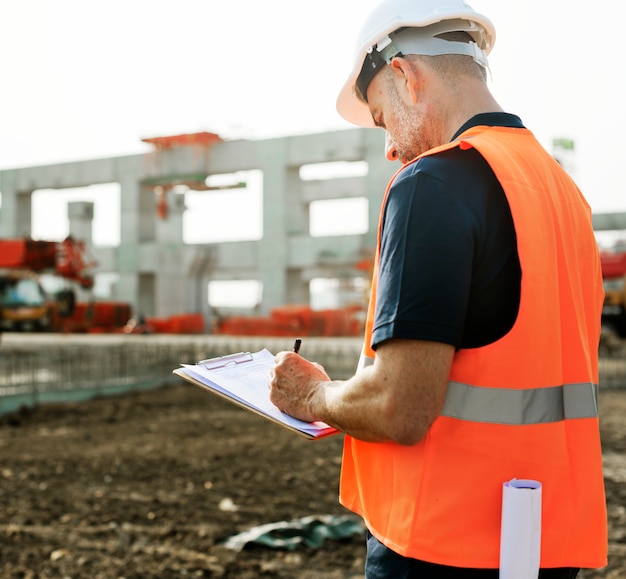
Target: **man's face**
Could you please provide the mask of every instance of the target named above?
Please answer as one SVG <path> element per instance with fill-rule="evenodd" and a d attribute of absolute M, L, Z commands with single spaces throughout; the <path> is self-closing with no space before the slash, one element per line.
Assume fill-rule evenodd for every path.
<path fill-rule="evenodd" d="M 384 69 L 372 80 L 367 92 L 369 107 L 375 124 L 386 131 L 386 139 L 385 156 L 392 161 L 399 160 L 404 164 L 436 145 L 433 136 L 434 125 L 428 115 L 428 108 L 422 102 L 413 103 L 406 87 L 406 78 L 400 73 L 393 71 L 389 66 Z"/>

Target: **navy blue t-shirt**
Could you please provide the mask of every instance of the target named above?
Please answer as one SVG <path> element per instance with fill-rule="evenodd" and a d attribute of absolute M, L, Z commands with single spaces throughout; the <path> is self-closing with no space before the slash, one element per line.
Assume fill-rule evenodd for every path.
<path fill-rule="evenodd" d="M 383 219 L 376 313 L 371 347 L 391 338 L 419 339 L 446 343 L 458 348 L 477 348 L 496 341 L 510 330 L 516 318 L 519 306 L 521 274 L 514 227 L 510 210 L 504 191 L 484 158 L 474 149 L 462 150 L 458 147 L 422 159 L 410 165 L 398 175 L 390 190 Z M 500 126 L 523 128 L 521 120 L 516 116 L 504 113 L 486 113 L 474 117 L 460 128 L 454 138 L 472 126 Z"/>

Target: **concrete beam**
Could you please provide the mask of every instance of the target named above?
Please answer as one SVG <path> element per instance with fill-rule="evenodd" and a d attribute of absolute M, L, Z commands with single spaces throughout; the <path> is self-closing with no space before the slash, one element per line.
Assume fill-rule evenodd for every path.
<path fill-rule="evenodd" d="M 597 231 L 616 230 L 626 230 L 626 213 L 600 213 L 592 215 L 593 229 Z"/>
<path fill-rule="evenodd" d="M 325 180 L 318 180 L 304 181 L 301 186 L 302 192 L 302 198 L 304 202 L 309 203 L 313 201 L 350 198 L 367 197 L 367 177 L 348 177 Z"/>

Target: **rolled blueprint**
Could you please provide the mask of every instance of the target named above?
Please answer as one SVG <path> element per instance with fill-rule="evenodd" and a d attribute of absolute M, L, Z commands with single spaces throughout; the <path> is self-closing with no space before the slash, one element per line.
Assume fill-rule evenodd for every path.
<path fill-rule="evenodd" d="M 542 487 L 539 481 L 513 479 L 503 484 L 501 534 L 500 555 L 500 579 L 537 579 L 540 565 L 541 520 Z"/>

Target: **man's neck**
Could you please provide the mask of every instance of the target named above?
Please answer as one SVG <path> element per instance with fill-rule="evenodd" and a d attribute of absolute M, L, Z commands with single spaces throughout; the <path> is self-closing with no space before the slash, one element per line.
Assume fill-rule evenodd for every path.
<path fill-rule="evenodd" d="M 460 97 L 453 102 L 448 115 L 448 121 L 446 124 L 446 140 L 443 142 L 449 142 L 453 137 L 461 126 L 465 124 L 471 118 L 479 114 L 497 112 L 505 112 L 495 99 L 484 83 L 480 83 L 480 81 L 473 81 L 464 86 L 463 93 Z"/>

